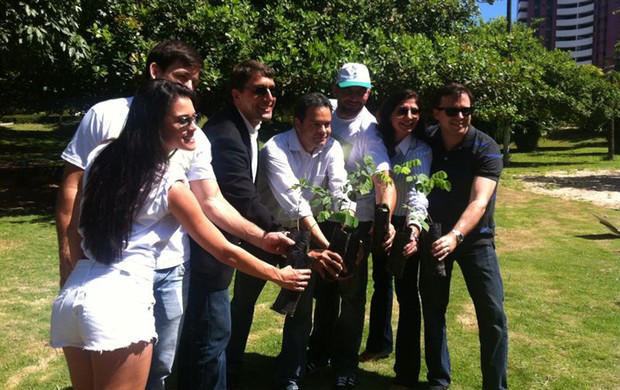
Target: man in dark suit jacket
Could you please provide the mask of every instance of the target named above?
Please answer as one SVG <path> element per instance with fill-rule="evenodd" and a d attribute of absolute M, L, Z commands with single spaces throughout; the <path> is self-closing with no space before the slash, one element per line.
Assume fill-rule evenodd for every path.
<path fill-rule="evenodd" d="M 273 218 L 270 212 L 261 202 L 255 186 L 258 156 L 258 130 L 262 121 L 271 119 L 276 100 L 275 93 L 274 70 L 252 59 L 235 66 L 230 82 L 232 103 L 211 118 L 203 129 L 212 144 L 212 165 L 222 193 L 228 201 L 241 215 L 266 231 L 275 231 L 280 227 Z M 232 279 L 233 269 L 217 260 L 197 245 L 191 245 L 191 279 L 188 304 L 179 353 L 179 389 L 227 389 L 225 349 L 230 338 L 231 324 L 229 294 L 228 287 Z M 266 281 L 238 273 L 235 283 L 235 304 L 243 296 L 244 319 L 234 320 L 232 324 L 247 324 L 247 329 L 240 352 L 242 357 L 252 319 L 254 304 Z M 241 244 L 256 256 L 272 264 L 277 263 L 278 258 L 246 243 Z M 229 235 L 230 241 L 239 243 L 239 238 Z"/>

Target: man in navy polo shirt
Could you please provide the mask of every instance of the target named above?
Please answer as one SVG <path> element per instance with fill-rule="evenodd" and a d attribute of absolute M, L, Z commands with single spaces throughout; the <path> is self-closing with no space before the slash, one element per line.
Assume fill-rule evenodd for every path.
<path fill-rule="evenodd" d="M 452 191 L 433 191 L 429 196 L 429 213 L 433 220 L 442 224 L 442 236 L 431 244 L 431 261 L 445 262 L 446 277 L 434 276 L 429 270 L 433 265 L 425 264 L 420 275 L 420 289 L 424 314 L 426 363 L 428 368 L 427 376 L 431 390 L 447 389 L 450 384 L 450 362 L 447 344 L 445 315 L 449 299 L 450 280 L 455 260 L 459 264 L 476 311 L 481 349 L 482 389 L 507 389 L 507 360 L 508 342 L 507 321 L 503 306 L 503 286 L 494 244 L 494 213 L 497 185 L 502 169 L 502 160 L 499 147 L 493 139 L 470 124 L 473 111 L 473 96 L 468 88 L 459 84 L 451 84 L 442 88 L 437 95 L 433 112 L 438 124 L 427 129 L 425 136 L 433 151 L 432 173 L 442 170 L 446 172 L 452 185 Z"/>

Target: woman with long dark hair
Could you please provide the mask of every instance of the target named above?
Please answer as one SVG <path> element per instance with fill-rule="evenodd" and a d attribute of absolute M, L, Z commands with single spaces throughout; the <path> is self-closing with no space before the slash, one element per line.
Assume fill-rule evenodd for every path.
<path fill-rule="evenodd" d="M 134 97 L 124 129 L 116 140 L 100 146 L 91 154 L 84 176 L 85 183 L 79 226 L 85 258 L 78 262 L 53 304 L 51 335 L 51 346 L 62 347 L 68 364 L 73 388 L 77 390 L 98 388 L 137 389 L 145 387 L 150 364 L 153 343 L 156 338 L 153 313 L 153 276 L 159 254 L 182 225 L 195 241 L 221 261 L 252 275 L 273 281 L 283 287 L 297 291 L 303 291 L 309 277 L 310 270 L 278 269 L 258 259 L 226 240 L 219 230 L 205 217 L 196 199 L 188 188 L 188 182 L 181 164 L 169 164 L 170 157 L 178 150 L 192 151 L 195 147 L 194 132 L 198 129 L 193 93 L 182 85 L 163 80 L 154 80 L 145 84 Z"/>
<path fill-rule="evenodd" d="M 417 251 L 417 243 L 421 228 L 420 222 L 426 218 L 428 202 L 425 195 L 415 189 L 414 183 L 408 182 L 404 175 L 396 175 L 394 179 L 397 192 L 397 206 L 393 213 L 392 224 L 398 229 L 408 225 L 413 230 L 409 242 L 404 249 L 403 254 L 407 261 L 402 279 L 395 279 L 395 289 L 400 308 L 396 344 L 395 369 L 396 377 L 392 389 L 413 389 L 417 386 L 420 367 L 420 334 L 421 318 L 417 284 L 418 274 L 418 256 L 413 256 Z M 406 162 L 418 159 L 422 164 L 411 168 L 413 174 L 430 174 L 432 154 L 429 146 L 413 134 L 420 120 L 419 96 L 414 90 L 404 89 L 391 94 L 382 104 L 378 113 L 378 128 L 388 151 L 392 165 L 402 165 Z M 392 275 L 385 269 L 388 255 L 383 252 L 373 253 L 373 274 L 374 290 L 371 302 L 368 339 L 365 352 L 360 356 L 360 360 L 371 360 L 386 356 L 392 351 L 392 331 L 391 324 L 392 302 Z"/>

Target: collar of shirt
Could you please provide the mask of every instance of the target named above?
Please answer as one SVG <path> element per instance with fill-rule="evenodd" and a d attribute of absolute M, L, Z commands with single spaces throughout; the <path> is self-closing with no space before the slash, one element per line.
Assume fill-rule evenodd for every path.
<path fill-rule="evenodd" d="M 435 125 L 430 127 L 427 131 L 427 142 L 435 149 L 445 149 L 442 138 L 440 126 L 439 125 Z M 463 148 L 471 148 L 474 144 L 476 136 L 477 129 L 471 125 L 469 125 L 468 130 L 460 144 L 459 144 L 451 151 L 459 150 Z"/>
<path fill-rule="evenodd" d="M 397 145 L 395 149 L 403 155 L 406 155 L 407 152 L 414 141 L 413 136 L 414 135 L 410 134 Z"/>
<path fill-rule="evenodd" d="M 262 122 L 258 122 L 260 123 L 255 127 L 254 128 L 251 124 L 243 114 L 240 110 L 237 109 L 243 120 L 246 125 L 248 131 L 250 135 L 256 137 L 257 135 L 257 133 L 261 126 Z"/>

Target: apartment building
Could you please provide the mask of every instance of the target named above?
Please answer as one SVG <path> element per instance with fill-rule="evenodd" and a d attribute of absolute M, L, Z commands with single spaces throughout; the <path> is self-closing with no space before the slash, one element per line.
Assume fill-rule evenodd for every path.
<path fill-rule="evenodd" d="M 617 60 L 615 50 L 615 45 L 620 38 L 620 12 L 614 15 L 614 11 L 620 10 L 620 0 L 520 0 L 518 4 L 518 21 L 530 24 L 539 20 L 538 32 L 545 46 L 551 50 L 556 48 L 569 51 L 578 64 L 593 64 L 604 69 L 615 66 Z"/>

